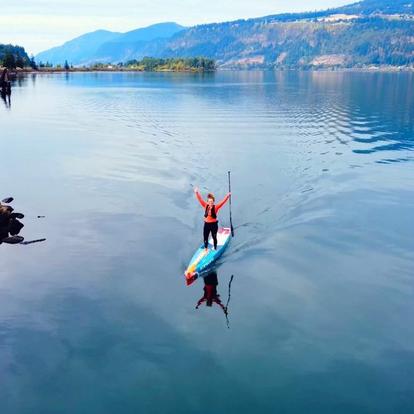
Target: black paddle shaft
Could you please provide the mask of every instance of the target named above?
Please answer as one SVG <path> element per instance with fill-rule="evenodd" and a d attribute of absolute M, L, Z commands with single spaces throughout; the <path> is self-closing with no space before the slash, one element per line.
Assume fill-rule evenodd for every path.
<path fill-rule="evenodd" d="M 231 209 L 232 205 L 232 195 L 230 195 L 229 204 L 230 215 L 230 219 L 231 233 L 232 237 L 234 237 L 234 230 L 232 222 L 232 213 Z M 228 173 L 228 177 L 229 189 L 229 193 L 231 193 L 231 174 L 229 170 Z"/>

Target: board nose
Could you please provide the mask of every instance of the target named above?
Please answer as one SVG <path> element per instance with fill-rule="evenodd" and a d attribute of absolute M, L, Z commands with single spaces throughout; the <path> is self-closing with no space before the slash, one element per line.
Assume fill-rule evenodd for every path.
<path fill-rule="evenodd" d="M 188 286 L 190 285 L 197 279 L 198 275 L 196 272 L 186 272 L 185 276 L 186 280 L 186 285 Z"/>

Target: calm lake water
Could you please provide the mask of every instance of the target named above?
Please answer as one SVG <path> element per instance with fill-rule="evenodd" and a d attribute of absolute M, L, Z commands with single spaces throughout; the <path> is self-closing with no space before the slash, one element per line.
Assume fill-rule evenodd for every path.
<path fill-rule="evenodd" d="M 0 244 L 0 410 L 1 414 L 258 413 L 414 413 L 414 74 L 225 72 L 208 75 L 103 73 L 29 76 L 15 83 L 10 103 L 0 100 L 1 197 L 14 196 L 13 208 L 26 214 L 22 234 L 27 240 L 46 237 L 46 242 L 26 246 Z M 220 197 L 227 192 L 227 170 L 232 172 L 234 238 L 217 271 L 217 290 L 224 305 L 230 300 L 228 322 L 220 306 L 194 308 L 203 294 L 203 278 L 186 288 L 183 275 L 187 263 L 202 238 L 202 210 L 192 194 L 195 185 Z M 221 225 L 229 224 L 227 205 L 220 213 Z"/>

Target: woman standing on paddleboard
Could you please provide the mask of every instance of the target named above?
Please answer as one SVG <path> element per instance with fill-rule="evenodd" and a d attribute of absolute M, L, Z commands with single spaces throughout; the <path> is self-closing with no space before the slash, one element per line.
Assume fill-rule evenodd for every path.
<path fill-rule="evenodd" d="M 203 234 L 205 250 L 208 251 L 208 238 L 211 231 L 214 244 L 214 249 L 217 250 L 217 242 L 218 222 L 217 215 L 219 211 L 225 204 L 229 199 L 231 195 L 230 191 L 216 206 L 215 202 L 215 198 L 213 194 L 209 193 L 207 197 L 207 202 L 203 199 L 199 191 L 198 186 L 194 190 L 196 196 L 201 206 L 205 209 L 204 220 L 204 225 Z"/>

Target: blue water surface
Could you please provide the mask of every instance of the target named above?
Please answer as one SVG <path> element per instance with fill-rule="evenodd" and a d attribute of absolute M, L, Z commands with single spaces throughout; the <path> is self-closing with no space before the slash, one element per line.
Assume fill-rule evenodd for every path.
<path fill-rule="evenodd" d="M 15 81 L 10 102 L 0 100 L 1 197 L 14 196 L 13 208 L 26 214 L 21 234 L 27 240 L 45 237 L 48 241 L 27 246 L 0 244 L 0 410 L 1 414 L 257 413 L 380 414 L 414 412 L 414 151 L 414 74 L 404 73 L 257 72 L 203 74 L 167 73 L 84 73 L 28 75 Z M 222 197 L 228 191 L 227 170 L 232 172 L 234 238 L 217 271 L 217 292 L 223 305 L 228 304 L 228 322 L 220 305 L 194 307 L 204 294 L 205 281 L 200 279 L 187 288 L 182 273 L 201 240 L 203 212 L 193 196 L 193 185 Z M 219 212 L 221 225 L 229 225 L 228 205 Z"/>

